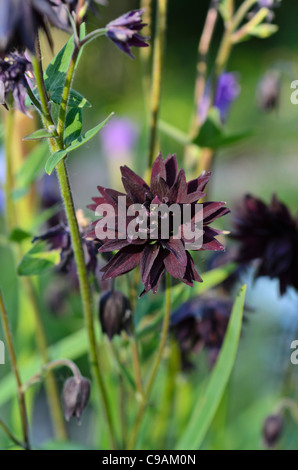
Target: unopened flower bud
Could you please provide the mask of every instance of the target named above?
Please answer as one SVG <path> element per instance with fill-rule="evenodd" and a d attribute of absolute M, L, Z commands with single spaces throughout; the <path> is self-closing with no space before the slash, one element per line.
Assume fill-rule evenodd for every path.
<path fill-rule="evenodd" d="M 77 418 L 79 425 L 81 420 L 82 413 L 88 403 L 90 395 L 90 381 L 85 378 L 71 377 L 66 381 L 64 385 L 62 394 L 65 419 L 68 421 L 73 417 Z"/>
<path fill-rule="evenodd" d="M 263 77 L 260 82 L 258 87 L 258 91 L 257 95 L 258 105 L 261 110 L 269 112 L 274 110 L 278 107 L 280 99 L 281 87 L 281 80 L 279 72 L 273 71 L 268 71 Z"/>
<path fill-rule="evenodd" d="M 99 317 L 103 333 L 105 332 L 110 340 L 116 335 L 120 335 L 123 330 L 129 333 L 130 329 L 131 321 L 131 308 L 129 300 L 119 291 L 109 291 L 101 297 L 100 302 L 99 313 Z"/>
<path fill-rule="evenodd" d="M 272 415 L 268 417 L 265 421 L 263 428 L 263 432 L 264 444 L 267 448 L 274 448 L 279 441 L 281 437 L 284 427 L 284 421 L 282 416 L 278 414 L 274 415 Z"/>

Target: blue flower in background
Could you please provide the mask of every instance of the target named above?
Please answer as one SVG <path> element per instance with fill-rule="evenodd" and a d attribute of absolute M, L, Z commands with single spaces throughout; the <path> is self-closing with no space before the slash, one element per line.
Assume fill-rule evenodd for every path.
<path fill-rule="evenodd" d="M 240 93 L 240 87 L 238 77 L 236 73 L 231 73 L 224 72 L 219 78 L 217 83 L 217 87 L 214 102 L 214 106 L 219 110 L 220 114 L 221 121 L 224 123 L 226 120 L 231 107 L 234 102 L 238 97 Z"/>
<path fill-rule="evenodd" d="M 113 119 L 102 131 L 100 135 L 101 139 L 102 147 L 106 157 L 109 157 L 116 160 L 124 155 L 131 154 L 135 146 L 138 135 L 138 132 L 134 123 L 130 119 L 126 118 L 120 118 L 118 119 Z"/>

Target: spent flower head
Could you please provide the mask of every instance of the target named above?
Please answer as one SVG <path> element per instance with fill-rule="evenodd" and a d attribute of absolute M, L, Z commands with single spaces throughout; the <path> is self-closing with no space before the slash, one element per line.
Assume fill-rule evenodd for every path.
<path fill-rule="evenodd" d="M 122 331 L 124 331 L 129 334 L 131 330 L 132 315 L 131 307 L 130 303 L 128 299 L 125 295 L 118 291 L 110 291 L 103 294 L 100 299 L 99 312 L 99 318 L 103 333 L 106 333 L 109 339 L 112 340 L 115 335 L 120 335 Z"/>
<path fill-rule="evenodd" d="M 292 286 L 298 290 L 298 220 L 291 215 L 287 207 L 274 195 L 270 204 L 266 204 L 262 201 L 250 195 L 247 195 L 238 209 L 234 220 L 235 229 L 233 232 L 232 237 L 240 242 L 240 246 L 236 257 L 238 262 L 244 264 L 254 260 L 258 260 L 258 268 L 256 273 L 256 277 L 267 276 L 273 279 L 279 279 L 280 293 L 284 295 L 288 286 Z"/>
<path fill-rule="evenodd" d="M 32 65 L 23 54 L 15 52 L 9 54 L 3 59 L 0 58 L 0 103 L 6 107 L 13 103 L 17 109 L 28 115 L 28 112 L 26 108 L 25 102 L 27 95 L 27 87 L 28 85 L 26 75 L 32 71 Z"/>
<path fill-rule="evenodd" d="M 195 268 L 193 260 L 186 246 L 189 241 L 189 234 L 187 224 L 182 224 L 178 227 L 179 237 L 174 230 L 173 215 L 169 208 L 173 205 L 179 209 L 187 205 L 190 210 L 190 224 L 192 227 L 199 206 L 197 202 L 206 195 L 203 191 L 210 177 L 210 173 L 204 173 L 197 178 L 187 183 L 185 173 L 183 169 L 178 173 L 176 155 L 169 155 L 165 161 L 160 153 L 153 165 L 150 185 L 126 166 L 121 167 L 122 181 L 126 194 L 99 186 L 100 197 L 93 198 L 94 204 L 88 205 L 89 209 L 95 211 L 100 205 L 107 204 L 113 208 L 113 219 L 116 229 L 113 233 L 113 237 L 107 237 L 110 229 L 108 220 L 108 231 L 101 234 L 97 228 L 89 235 L 99 239 L 102 243 L 101 252 L 119 251 L 102 270 L 104 279 L 112 279 L 129 272 L 140 265 L 142 281 L 145 287 L 142 295 L 151 290 L 156 294 L 162 275 L 166 272 L 188 285 L 192 286 L 194 281 L 203 282 Z M 211 223 L 229 212 L 224 202 L 205 202 L 200 205 L 202 219 L 201 224 L 201 242 L 199 246 L 190 249 L 200 251 L 208 250 L 215 251 L 224 251 L 224 246 L 215 238 L 224 232 L 209 227 Z M 137 219 L 129 214 L 129 208 L 136 204 L 140 206 L 144 216 L 145 224 L 141 216 Z M 129 230 L 130 224 L 136 221 L 139 225 L 140 230 L 137 237 L 132 236 Z M 119 209 L 119 198 L 124 197 L 126 204 L 124 211 Z M 164 219 L 169 229 L 166 237 L 162 232 L 162 227 Z M 156 221 L 154 237 L 152 237 L 151 219 Z M 120 228 L 123 223 L 125 227 L 124 231 Z M 168 214 L 161 209 L 168 209 Z M 150 228 L 147 224 L 150 218 Z"/>
<path fill-rule="evenodd" d="M 263 438 L 265 447 L 271 449 L 275 448 L 281 439 L 284 428 L 284 420 L 282 414 L 275 414 L 266 418 L 263 427 Z"/>
<path fill-rule="evenodd" d="M 109 23 L 106 27 L 107 29 L 107 35 L 121 50 L 127 54 L 132 58 L 134 58 L 131 52 L 131 47 L 148 47 L 148 44 L 145 42 L 150 38 L 141 36 L 140 32 L 146 24 L 142 23 L 142 18 L 143 10 L 135 10 L 125 14 Z"/>
<path fill-rule="evenodd" d="M 76 417 L 79 424 L 80 424 L 82 414 L 88 403 L 90 395 L 90 381 L 83 377 L 71 377 L 65 382 L 62 393 L 63 405 L 65 418 L 68 422 L 72 417 Z"/>

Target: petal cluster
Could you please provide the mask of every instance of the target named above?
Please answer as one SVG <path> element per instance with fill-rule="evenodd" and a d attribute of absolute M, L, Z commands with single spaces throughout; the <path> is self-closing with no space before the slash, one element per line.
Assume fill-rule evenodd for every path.
<path fill-rule="evenodd" d="M 25 102 L 27 95 L 27 86 L 26 73 L 31 72 L 32 68 L 31 63 L 26 59 L 24 55 L 16 53 L 10 53 L 4 59 L 0 59 L 0 103 L 6 107 L 12 101 L 13 101 L 17 109 L 26 114 L 27 112 Z"/>
<path fill-rule="evenodd" d="M 298 254 L 297 250 L 298 242 L 298 224 L 297 219 L 293 218 L 286 206 L 278 200 L 276 196 L 272 197 L 271 203 L 267 205 L 262 201 L 248 194 L 244 199 L 242 204 L 239 208 L 235 218 L 235 229 L 232 237 L 241 243 L 238 251 L 237 258 L 238 262 L 243 263 L 247 263 L 253 260 L 259 260 L 259 264 L 256 276 L 267 276 L 271 278 L 275 278 L 279 280 L 281 294 L 285 293 L 288 286 L 292 286 L 298 290 Z"/>
<path fill-rule="evenodd" d="M 144 37 L 139 34 L 145 25 L 142 21 L 143 10 L 135 10 L 130 12 L 123 15 L 117 19 L 112 21 L 106 26 L 107 30 L 107 35 L 120 49 L 131 57 L 134 58 L 131 52 L 131 47 L 148 47 L 146 41 L 149 38 Z"/>
<path fill-rule="evenodd" d="M 195 214 L 197 202 L 206 195 L 203 191 L 210 177 L 210 173 L 204 173 L 199 177 L 187 183 L 183 168 L 178 173 L 176 155 L 169 155 L 165 161 L 160 153 L 153 165 L 150 186 L 128 167 L 121 167 L 122 181 L 126 193 L 120 193 L 116 191 L 99 186 L 100 197 L 93 198 L 94 203 L 88 206 L 94 212 L 99 204 L 109 204 L 114 208 L 116 219 L 116 231 L 114 239 L 106 238 L 100 240 L 102 244 L 100 252 L 107 252 L 119 250 L 102 270 L 106 279 L 111 279 L 126 273 L 140 265 L 142 281 L 145 287 L 142 295 L 151 290 L 156 293 L 160 281 L 165 271 L 186 284 L 192 286 L 194 281 L 202 282 L 189 252 L 186 248 L 186 235 L 182 228 L 180 239 L 169 230 L 169 237 L 165 239 L 161 235 L 158 227 L 156 239 L 152 240 L 149 227 L 144 237 L 135 239 L 129 236 L 127 229 L 124 235 L 120 230 L 120 223 L 124 216 L 118 209 L 118 196 L 126 196 L 127 208 L 135 204 L 140 204 L 147 212 L 150 218 L 152 205 L 168 205 L 176 204 L 180 206 L 187 205 L 191 206 L 191 214 Z M 224 246 L 215 238 L 222 232 L 209 226 L 215 220 L 229 212 L 224 202 L 203 202 L 202 207 L 203 213 L 202 242 L 198 250 L 224 251 Z M 125 222 L 127 227 L 133 217 L 127 216 Z M 170 227 L 172 222 L 169 220 Z"/>

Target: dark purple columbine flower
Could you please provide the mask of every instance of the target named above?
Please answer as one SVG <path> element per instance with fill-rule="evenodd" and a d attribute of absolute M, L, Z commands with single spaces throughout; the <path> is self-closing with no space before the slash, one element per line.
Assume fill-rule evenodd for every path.
<path fill-rule="evenodd" d="M 76 417 L 79 424 L 81 423 L 81 416 L 89 401 L 90 395 L 90 390 L 91 386 L 89 380 L 83 377 L 80 378 L 76 377 L 71 377 L 65 382 L 62 393 L 63 405 L 65 418 L 68 422 L 72 417 Z"/>
<path fill-rule="evenodd" d="M 125 14 L 117 19 L 112 21 L 106 26 L 107 30 L 107 35 L 121 50 L 127 54 L 132 58 L 134 58 L 131 52 L 131 47 L 148 47 L 148 43 L 144 42 L 150 38 L 143 37 L 139 34 L 143 27 L 147 25 L 142 22 L 143 10 L 135 10 Z"/>
<path fill-rule="evenodd" d="M 238 97 L 240 93 L 240 87 L 238 78 L 237 73 L 225 72 L 218 79 L 216 91 L 214 101 L 214 106 L 219 110 L 221 121 L 224 123 L 226 120 L 231 107 L 234 102 Z"/>
<path fill-rule="evenodd" d="M 142 281 L 145 287 L 142 295 L 151 290 L 156 294 L 161 278 L 165 271 L 169 272 L 172 276 L 188 285 L 192 286 L 194 281 L 203 282 L 195 268 L 193 260 L 185 245 L 187 241 L 183 228 L 181 239 L 177 238 L 171 229 L 168 239 L 164 239 L 160 234 L 161 219 L 159 218 L 156 240 L 152 240 L 149 228 L 145 229 L 145 238 L 132 239 L 128 234 L 127 228 L 133 217 L 128 216 L 125 221 L 126 225 L 125 239 L 121 239 L 117 231 L 113 240 L 106 238 L 102 240 L 101 252 L 119 251 L 102 270 L 104 274 L 103 279 L 112 279 L 129 272 L 140 265 Z M 210 177 L 211 173 L 204 173 L 198 178 L 187 183 L 185 173 L 183 169 L 178 173 L 176 155 L 171 155 L 164 161 L 160 153 L 153 165 L 150 186 L 145 181 L 126 166 L 121 167 L 122 181 L 126 194 L 98 186 L 101 196 L 93 198 L 94 204 L 87 206 L 94 212 L 99 204 L 109 204 L 114 208 L 117 228 L 124 216 L 118 209 L 118 196 L 125 196 L 127 207 L 139 203 L 147 213 L 148 218 L 152 217 L 151 206 L 164 204 L 169 207 L 173 204 L 177 204 L 181 207 L 187 204 L 191 206 L 191 214 L 196 213 L 197 202 L 205 195 L 203 191 Z M 202 202 L 203 212 L 203 239 L 201 247 L 195 250 L 200 251 L 204 250 L 223 251 L 224 247 L 215 237 L 223 233 L 210 227 L 210 223 L 229 212 L 224 202 Z M 172 228 L 172 218 L 168 225 Z M 92 236 L 96 236 L 94 231 Z"/>
<path fill-rule="evenodd" d="M 120 335 L 122 331 L 126 331 L 129 334 L 131 330 L 132 316 L 131 317 L 132 312 L 130 303 L 127 297 L 118 291 L 108 291 L 101 296 L 100 301 L 99 314 L 99 318 L 103 333 L 106 333 L 109 339 L 112 340 L 115 335 Z"/>
<path fill-rule="evenodd" d="M 258 88 L 257 95 L 258 106 L 261 110 L 266 112 L 270 112 L 277 109 L 279 105 L 281 92 L 281 77 L 279 71 L 270 70 L 264 75 L 260 81 Z"/>
<path fill-rule="evenodd" d="M 265 8 L 269 10 L 266 20 L 267 23 L 271 23 L 274 20 L 275 16 L 273 9 L 274 9 L 280 5 L 281 1 L 282 0 L 258 0 L 258 2 L 255 8 L 249 13 L 248 18 L 251 19 L 258 13 L 260 9 Z"/>
<path fill-rule="evenodd" d="M 176 311 L 171 315 L 171 328 L 178 342 L 181 356 L 181 364 L 184 371 L 192 368 L 191 355 L 200 353 L 203 349 L 207 349 L 209 361 L 211 366 L 215 364 L 226 334 L 233 305 L 231 301 L 226 299 L 205 299 L 200 297 L 192 299 L 184 304 Z"/>
<path fill-rule="evenodd" d="M 235 216 L 235 228 L 232 237 L 241 243 L 237 256 L 237 262 L 245 264 L 254 260 L 259 260 L 259 265 L 256 273 L 256 277 L 267 276 L 273 279 L 275 278 L 279 280 L 281 295 L 285 293 L 288 286 L 292 286 L 298 290 L 298 255 L 297 251 L 298 241 L 298 223 L 297 219 L 293 218 L 286 206 L 279 201 L 274 195 L 271 202 L 268 206 L 260 200 L 248 194 L 244 199 Z"/>
<path fill-rule="evenodd" d="M 51 5 L 52 4 L 55 11 L 60 21 L 64 24 L 69 23 L 69 12 L 76 19 L 77 14 L 80 13 L 76 10 L 78 10 L 79 0 L 50 0 Z M 107 0 L 87 0 L 83 3 L 84 13 L 89 7 L 92 11 L 96 12 L 95 5 L 93 4 L 107 5 Z"/>
<path fill-rule="evenodd" d="M 73 248 L 72 249 L 71 237 L 69 229 L 67 226 L 61 223 L 50 229 L 44 234 L 34 238 L 33 243 L 40 241 L 45 241 L 49 243 L 50 249 L 55 250 L 61 250 L 61 260 L 57 270 L 62 273 L 76 273 Z M 99 248 L 101 244 L 98 240 L 86 238 L 86 227 L 79 223 L 80 230 L 87 269 L 90 274 L 94 274 L 98 266 L 98 262 L 97 257 Z"/>
<path fill-rule="evenodd" d="M 265 447 L 269 449 L 274 449 L 279 442 L 282 436 L 284 429 L 284 417 L 280 414 L 275 414 L 266 418 L 263 427 L 263 438 Z"/>
<path fill-rule="evenodd" d="M 4 59 L 0 59 L 0 103 L 6 107 L 14 102 L 16 108 L 28 115 L 28 113 L 25 104 L 25 100 L 27 96 L 27 85 L 26 73 L 32 72 L 32 64 L 26 59 L 24 55 L 17 53 L 10 53 Z"/>
<path fill-rule="evenodd" d="M 35 51 L 35 43 L 39 29 L 44 30 L 51 44 L 48 23 L 63 30 L 68 29 L 68 25 L 61 22 L 54 9 L 50 0 L 0 0 L 0 54 L 5 55 L 15 48 L 19 50 L 29 49 L 33 54 Z"/>

